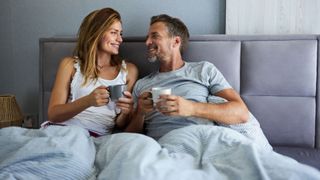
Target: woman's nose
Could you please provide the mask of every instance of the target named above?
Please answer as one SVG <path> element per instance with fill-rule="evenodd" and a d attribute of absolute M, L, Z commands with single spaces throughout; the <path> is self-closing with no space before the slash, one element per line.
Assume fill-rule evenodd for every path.
<path fill-rule="evenodd" d="M 123 39 L 121 35 L 118 35 L 117 37 L 117 41 L 121 43 L 123 40 Z"/>

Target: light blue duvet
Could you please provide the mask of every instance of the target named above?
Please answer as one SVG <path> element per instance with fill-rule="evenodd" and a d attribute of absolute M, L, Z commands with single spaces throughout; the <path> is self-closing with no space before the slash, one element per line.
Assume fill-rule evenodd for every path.
<path fill-rule="evenodd" d="M 88 133 L 83 129 L 75 127 L 50 126 L 46 129 L 34 130 L 19 128 L 5 128 L 0 130 L 0 180 L 15 179 L 73 179 L 78 180 L 87 179 L 136 180 L 134 179 L 149 180 L 176 180 L 180 179 L 184 180 L 193 179 L 201 180 L 212 179 L 258 180 L 269 179 L 273 180 L 282 179 L 320 179 L 320 172 L 314 168 L 297 162 L 291 158 L 281 155 L 273 151 L 260 148 L 249 139 L 237 132 L 228 128 L 215 126 L 195 125 L 171 131 L 161 138 L 158 142 L 144 135 L 129 133 L 120 133 L 98 138 L 89 137 Z"/>

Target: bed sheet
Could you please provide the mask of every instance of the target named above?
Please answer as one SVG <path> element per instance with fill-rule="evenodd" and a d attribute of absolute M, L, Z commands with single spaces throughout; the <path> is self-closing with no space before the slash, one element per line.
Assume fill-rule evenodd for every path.
<path fill-rule="evenodd" d="M 85 130 L 75 127 L 68 127 L 50 126 L 46 129 L 34 130 L 19 128 L 5 128 L 0 130 L 0 179 L 89 179 L 140 180 L 182 179 L 186 180 L 191 179 L 203 180 L 210 179 L 251 179 L 320 179 L 320 172 L 314 168 L 300 163 L 291 158 L 279 154 L 269 149 L 262 148 L 248 138 L 237 132 L 228 128 L 213 126 L 195 125 L 171 131 L 157 141 L 142 134 L 128 133 L 119 133 L 98 138 L 92 138 Z"/>

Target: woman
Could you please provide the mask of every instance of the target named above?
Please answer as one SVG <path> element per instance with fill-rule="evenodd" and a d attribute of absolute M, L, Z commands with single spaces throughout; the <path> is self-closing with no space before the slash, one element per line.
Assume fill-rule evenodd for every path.
<path fill-rule="evenodd" d="M 122 42 L 122 27 L 120 14 L 116 11 L 110 8 L 103 9 L 94 11 L 85 17 L 79 29 L 77 45 L 74 53 L 75 57 L 67 57 L 62 60 L 59 67 L 49 103 L 48 112 L 49 122 L 45 123 L 44 126 L 53 124 L 58 125 L 74 125 L 82 127 L 88 130 L 91 135 L 95 137 L 111 133 L 115 125 L 119 128 L 125 128 L 128 122 L 128 117 L 131 111 L 133 104 L 133 99 L 131 93 L 134 84 L 137 79 L 138 73 L 136 66 L 123 60 L 121 61 L 118 56 L 119 51 L 119 47 Z M 111 101 L 109 97 L 108 85 L 126 84 L 128 89 L 124 93 L 124 97 L 120 98 L 115 102 Z"/>

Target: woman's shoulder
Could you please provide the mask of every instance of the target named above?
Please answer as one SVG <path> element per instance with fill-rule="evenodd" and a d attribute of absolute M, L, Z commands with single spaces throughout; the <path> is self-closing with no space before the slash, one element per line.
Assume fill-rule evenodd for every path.
<path fill-rule="evenodd" d="M 136 65 L 132 63 L 128 62 L 127 65 L 128 74 L 136 76 L 138 76 L 138 69 Z"/>
<path fill-rule="evenodd" d="M 137 69 L 137 66 L 134 64 L 130 62 L 128 62 L 126 60 L 127 68 L 132 69 Z"/>
<path fill-rule="evenodd" d="M 65 57 L 61 60 L 60 65 L 60 66 L 63 65 L 61 66 L 68 67 L 73 67 L 76 62 L 77 62 L 77 58 L 73 57 Z"/>
<path fill-rule="evenodd" d="M 60 61 L 59 68 L 59 73 L 60 71 L 68 74 L 69 74 L 73 76 L 76 70 L 75 69 L 75 65 L 77 62 L 77 58 L 73 57 L 65 57 Z"/>
<path fill-rule="evenodd" d="M 137 66 L 136 65 L 132 63 L 127 60 L 123 60 L 123 61 L 125 64 L 125 66 L 128 72 L 132 71 L 137 72 L 138 70 Z M 122 65 L 123 67 L 123 64 Z"/>
<path fill-rule="evenodd" d="M 127 78 L 132 79 L 130 78 L 134 79 L 134 82 L 138 77 L 138 69 L 136 65 L 132 63 L 127 61 L 128 60 L 125 60 L 126 68 L 128 75 L 127 73 Z"/>

